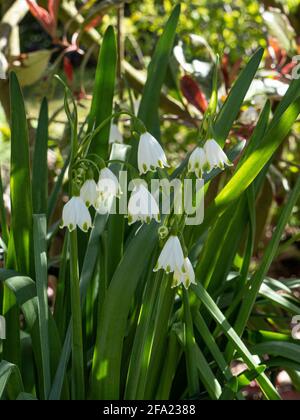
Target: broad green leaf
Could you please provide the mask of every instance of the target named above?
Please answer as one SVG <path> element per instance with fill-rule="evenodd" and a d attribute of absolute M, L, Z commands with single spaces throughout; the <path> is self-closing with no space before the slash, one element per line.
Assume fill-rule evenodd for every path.
<path fill-rule="evenodd" d="M 21 90 L 16 75 L 12 72 L 10 76 L 11 123 L 11 169 L 10 184 L 11 206 L 11 227 L 6 264 L 7 268 L 12 268 L 20 272 L 30 275 L 34 275 L 33 260 L 32 235 L 32 208 L 31 181 L 29 157 L 29 147 L 28 130 L 24 102 Z M 14 297 L 9 290 L 5 287 L 3 305 L 3 313 L 6 318 L 7 332 L 7 338 L 4 344 L 4 355 L 5 359 L 15 364 L 20 365 L 19 315 Z"/>
<path fill-rule="evenodd" d="M 24 391 L 21 375 L 19 370 L 17 366 L 6 361 L 2 361 L 0 364 L 0 399 L 4 398 L 5 393 L 7 394 L 9 399 L 14 400 L 17 398 L 20 393 Z"/>
<path fill-rule="evenodd" d="M 285 205 L 282 211 L 275 230 L 269 243 L 266 249 L 261 263 L 258 269 L 250 281 L 251 287 L 247 286 L 245 293 L 246 299 L 243 300 L 241 307 L 234 326 L 237 333 L 241 335 L 246 325 L 249 318 L 265 276 L 273 260 L 284 229 L 287 223 L 291 213 L 300 195 L 300 179 L 299 177 L 294 188 L 291 192 Z"/>
<path fill-rule="evenodd" d="M 1 228 L 2 238 L 6 247 L 8 246 L 9 238 L 9 232 L 6 217 L 7 219 L 6 211 L 3 198 L 4 196 L 4 192 L 3 187 L 1 169 L 1 165 L 0 168 L 0 222 Z"/>
<path fill-rule="evenodd" d="M 93 276 L 97 261 L 98 261 L 99 255 L 100 240 L 107 223 L 109 215 L 96 214 L 93 228 L 90 235 L 84 259 L 82 270 L 80 276 L 80 284 L 81 304 L 83 308 L 90 282 Z M 51 390 L 49 399 L 54 400 L 58 400 L 60 397 L 63 384 L 62 378 L 64 377 L 69 359 L 71 350 L 71 329 L 69 324 L 62 351 L 59 364 L 56 372 L 54 381 Z M 122 160 L 127 156 L 127 147 L 115 144 L 112 150 L 111 158 Z"/>
<path fill-rule="evenodd" d="M 283 342 L 274 341 L 272 342 L 267 342 L 258 344 L 254 346 L 252 350 L 257 354 L 261 356 L 266 355 L 277 357 L 283 357 L 292 361 L 299 363 L 300 357 L 300 347 L 298 344 Z"/>
<path fill-rule="evenodd" d="M 214 126 L 214 133 L 218 142 L 223 145 L 239 112 L 245 97 L 258 69 L 261 60 L 263 55 L 263 49 L 259 49 L 251 58 L 244 69 L 239 76 L 231 90 L 226 100 L 219 113 Z"/>
<path fill-rule="evenodd" d="M 19 274 L 11 270 L 0 269 L 0 281 L 5 283 L 6 287 L 11 291 L 26 320 L 26 327 L 32 338 L 34 356 L 37 366 L 42 366 L 41 349 L 40 336 L 38 322 L 38 306 L 36 286 L 35 282 L 30 278 Z M 51 375 L 54 376 L 61 352 L 61 346 L 57 329 L 50 311 L 48 317 L 49 321 L 49 341 L 51 344 L 50 360 L 51 366 Z M 62 398 L 67 399 L 69 398 L 68 388 L 64 382 L 64 374 L 61 379 L 63 383 L 62 392 Z M 43 389 L 43 381 L 42 370 L 38 369 L 37 374 L 39 379 L 39 383 L 37 387 L 39 392 L 39 388 Z"/>
<path fill-rule="evenodd" d="M 11 73 L 10 80 L 11 112 L 11 174 L 10 181 L 11 203 L 11 228 L 13 239 L 14 250 L 16 266 L 7 268 L 13 268 L 20 272 L 26 273 L 29 275 L 33 275 L 32 220 L 32 206 L 31 183 L 29 156 L 29 149 L 28 130 L 24 102 L 17 77 L 14 73 Z M 9 245 L 9 254 L 12 252 Z M 10 254 L 7 259 L 10 260 Z"/>
<path fill-rule="evenodd" d="M 260 295 L 270 300 L 279 306 L 294 314 L 299 315 L 300 315 L 300 305 L 297 306 L 296 304 L 291 302 L 290 300 L 278 293 L 277 293 L 265 284 L 262 284 L 262 285 L 259 292 Z"/>
<path fill-rule="evenodd" d="M 48 107 L 47 100 L 44 99 L 41 106 L 36 135 L 33 159 L 32 180 L 32 189 L 33 211 L 36 214 L 45 214 L 47 211 L 48 189 L 48 163 L 47 158 L 48 136 Z"/>
<path fill-rule="evenodd" d="M 93 127 L 97 127 L 112 114 L 117 62 L 117 52 L 116 41 L 113 27 L 109 26 L 105 33 L 100 51 L 95 78 L 95 84 L 93 94 L 93 98 L 89 118 L 88 130 L 92 131 Z M 108 157 L 108 149 L 110 128 L 110 124 L 107 124 L 96 136 L 91 143 L 89 152 L 94 153 L 106 160 Z"/>
<path fill-rule="evenodd" d="M 249 369 L 257 370 L 258 366 L 254 358 L 243 342 L 224 316 L 223 314 L 210 296 L 200 283 L 198 283 L 197 286 L 192 286 L 192 289 L 195 293 L 198 298 L 206 308 L 213 318 L 220 327 L 239 355 L 243 358 L 244 362 L 248 365 Z M 262 373 L 257 380 L 264 394 L 268 399 L 273 400 L 279 400 L 280 398 L 276 390 L 268 378 Z"/>
<path fill-rule="evenodd" d="M 138 236 L 133 239 L 128 246 L 120 263 L 110 283 L 101 312 L 98 325 L 98 331 L 93 360 L 91 397 L 97 399 L 116 399 L 120 398 L 120 370 L 122 358 L 122 350 L 123 342 L 126 331 L 127 319 L 134 293 L 145 267 L 148 263 L 154 245 L 157 240 L 157 234 L 151 225 L 141 229 Z"/>
<path fill-rule="evenodd" d="M 139 109 L 138 116 L 144 123 L 148 131 L 158 138 L 160 137 L 160 131 L 158 123 L 158 113 L 161 91 L 166 75 L 170 56 L 174 45 L 175 35 L 180 13 L 180 5 L 177 5 L 173 10 L 169 19 L 165 26 L 164 31 L 157 44 L 150 64 L 148 70 L 147 80 L 145 84 Z M 137 142 L 133 143 L 132 155 L 133 162 L 136 162 Z"/>
<path fill-rule="evenodd" d="M 47 221 L 45 215 L 34 215 L 33 223 L 34 235 L 34 247 L 36 276 L 36 284 L 38 303 L 38 311 L 39 329 L 41 348 L 43 386 L 44 398 L 46 400 L 50 392 L 51 380 L 50 351 L 48 316 L 49 316 L 48 299 L 47 291 L 48 289 L 48 277 L 47 254 L 47 242 L 46 238 L 47 232 Z"/>

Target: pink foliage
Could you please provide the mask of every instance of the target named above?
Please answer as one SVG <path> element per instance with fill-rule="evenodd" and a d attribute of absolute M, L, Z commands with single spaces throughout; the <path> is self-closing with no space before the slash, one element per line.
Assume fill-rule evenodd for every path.
<path fill-rule="evenodd" d="M 58 13 L 60 2 L 60 0 L 48 0 L 48 6 L 47 10 L 37 4 L 36 0 L 26 0 L 30 10 L 33 16 L 37 19 L 44 29 L 52 38 L 56 38 L 57 23 Z"/>

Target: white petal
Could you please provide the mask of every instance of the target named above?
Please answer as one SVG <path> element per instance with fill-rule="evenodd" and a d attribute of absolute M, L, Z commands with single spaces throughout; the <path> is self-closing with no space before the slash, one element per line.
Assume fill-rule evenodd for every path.
<path fill-rule="evenodd" d="M 188 277 L 190 283 L 192 284 L 196 284 L 195 279 L 195 273 L 192 265 L 191 262 L 188 257 L 186 258 L 185 259 L 185 266 L 187 271 L 186 272 L 186 277 Z"/>
<path fill-rule="evenodd" d="M 192 153 L 189 159 L 189 161 L 188 168 L 189 172 L 195 172 L 196 176 L 200 178 L 201 177 L 203 172 L 207 169 L 208 165 L 206 154 L 203 148 L 197 147 Z"/>
<path fill-rule="evenodd" d="M 158 263 L 155 269 L 156 271 L 162 267 L 166 272 L 173 272 L 176 270 L 182 272 L 184 265 L 184 257 L 181 245 L 179 240 L 177 236 L 171 235 L 168 239 L 164 246 L 158 259 Z"/>
<path fill-rule="evenodd" d="M 98 194 L 97 189 L 97 185 L 95 181 L 91 179 L 85 181 L 80 191 L 80 196 L 88 208 L 91 205 L 95 206 L 97 200 Z"/>
<path fill-rule="evenodd" d="M 76 197 L 73 197 L 66 203 L 63 209 L 62 219 L 62 223 L 61 227 L 66 227 L 71 231 L 76 229 L 77 222 L 76 209 Z"/>
<path fill-rule="evenodd" d="M 183 274 L 181 271 L 175 270 L 174 273 L 172 285 L 171 287 L 173 288 L 179 286 L 181 283 L 187 290 L 191 284 L 196 284 L 195 279 L 195 275 L 193 267 L 189 259 L 190 258 L 185 258 L 184 263 L 185 272 Z"/>
<path fill-rule="evenodd" d="M 76 201 L 76 212 L 77 224 L 79 228 L 85 232 L 87 232 L 90 228 L 92 224 L 91 217 L 89 212 L 83 200 L 79 197 L 75 197 Z"/>
<path fill-rule="evenodd" d="M 110 213 L 113 206 L 114 201 L 116 196 L 110 195 L 106 196 L 99 196 L 96 205 L 96 211 L 100 214 L 105 215 L 103 214 L 108 214 Z"/>
<path fill-rule="evenodd" d="M 91 226 L 91 217 L 89 212 L 83 200 L 79 197 L 76 196 L 71 198 L 68 203 L 64 206 L 62 218 L 62 223 L 63 221 L 62 227 L 66 226 L 71 231 L 75 230 L 77 225 L 86 233 Z"/>
<path fill-rule="evenodd" d="M 101 195 L 105 196 L 109 196 L 111 195 L 115 197 L 119 195 L 119 183 L 117 178 L 111 170 L 107 168 L 105 168 L 100 171 L 99 180 L 97 186 L 98 191 Z"/>
<path fill-rule="evenodd" d="M 156 168 L 161 167 L 166 167 L 168 166 L 166 157 L 164 152 L 161 146 L 155 138 L 151 134 L 146 132 L 142 134 L 139 141 L 138 154 L 138 166 L 140 174 L 143 174 L 149 171 L 155 171 Z"/>
<path fill-rule="evenodd" d="M 213 139 L 210 139 L 205 142 L 204 148 L 209 166 L 210 166 L 209 171 L 217 167 L 224 169 L 224 165 L 230 166 L 232 165 L 225 154 L 222 149 L 217 142 Z"/>
<path fill-rule="evenodd" d="M 111 124 L 109 139 L 109 143 L 111 144 L 115 142 L 122 143 L 123 143 L 123 138 L 122 134 L 119 129 L 117 124 L 113 124 L 115 123 Z"/>
<path fill-rule="evenodd" d="M 138 220 L 142 221 L 147 223 L 153 218 L 158 221 L 159 211 L 158 205 L 157 205 L 156 201 L 149 191 L 143 184 L 139 184 L 139 185 L 135 187 L 131 195 L 128 205 L 128 212 L 130 221 L 129 224 L 131 224 Z"/>

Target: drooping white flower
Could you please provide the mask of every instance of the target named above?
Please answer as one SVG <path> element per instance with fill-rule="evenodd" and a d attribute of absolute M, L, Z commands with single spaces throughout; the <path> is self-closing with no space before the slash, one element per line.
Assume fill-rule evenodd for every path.
<path fill-rule="evenodd" d="M 119 143 L 123 143 L 123 138 L 122 133 L 121 133 L 117 124 L 112 123 L 111 125 L 109 137 L 109 143 L 111 144 L 116 142 Z"/>
<path fill-rule="evenodd" d="M 98 193 L 103 196 L 104 195 L 111 195 L 115 196 L 115 197 L 119 195 L 119 183 L 117 178 L 113 172 L 108 168 L 103 168 L 100 172 L 97 187 Z"/>
<path fill-rule="evenodd" d="M 185 261 L 183 251 L 178 237 L 172 234 L 168 239 L 163 248 L 158 259 L 157 264 L 153 271 L 157 271 L 161 269 L 164 269 L 166 273 L 175 272 L 180 272 L 184 273 L 186 270 L 185 265 Z"/>
<path fill-rule="evenodd" d="M 76 229 L 77 225 L 82 231 L 87 232 L 92 224 L 91 217 L 89 212 L 84 202 L 81 197 L 74 196 L 66 203 L 63 209 L 62 222 L 61 227 L 67 227 L 70 232 Z"/>
<path fill-rule="evenodd" d="M 118 179 L 110 169 L 105 168 L 100 171 L 98 184 L 97 185 L 98 196 L 95 208 L 99 213 L 104 214 L 109 213 L 113 204 L 115 198 L 118 197 L 120 192 Z"/>
<path fill-rule="evenodd" d="M 97 185 L 94 179 L 87 179 L 81 188 L 80 192 L 80 196 L 88 208 L 89 207 L 92 206 L 91 205 L 95 207 L 96 206 L 97 198 L 98 198 Z"/>
<path fill-rule="evenodd" d="M 183 273 L 179 271 L 175 271 L 174 273 L 172 285 L 171 287 L 173 288 L 178 287 L 181 283 L 187 290 L 191 284 L 196 284 L 195 277 L 195 273 L 192 265 L 188 257 L 184 259 L 184 264 L 185 272 Z"/>
<path fill-rule="evenodd" d="M 255 123 L 257 121 L 258 117 L 258 113 L 256 109 L 252 106 L 251 106 L 242 112 L 239 119 L 242 124 L 247 125 L 251 125 Z"/>
<path fill-rule="evenodd" d="M 213 169 L 218 167 L 219 168 L 223 170 L 225 166 L 225 165 L 230 166 L 232 166 L 232 163 L 231 163 L 222 149 L 214 139 L 211 139 L 207 140 L 204 146 L 204 150 L 206 154 L 207 162 L 207 171 L 209 172 Z"/>
<path fill-rule="evenodd" d="M 153 196 L 145 186 L 141 182 L 133 189 L 128 205 L 128 219 L 129 225 L 135 223 L 136 221 L 140 221 L 144 223 L 150 223 L 151 219 L 155 219 L 158 223 L 159 219 L 159 208 L 157 202 Z"/>
<path fill-rule="evenodd" d="M 188 167 L 189 172 L 194 172 L 198 178 L 201 178 L 204 171 L 208 169 L 208 164 L 206 154 L 203 148 L 199 147 L 197 147 L 192 153 L 190 156 L 189 160 Z"/>
<path fill-rule="evenodd" d="M 141 135 L 139 142 L 138 151 L 138 166 L 140 174 L 148 173 L 146 172 L 150 171 L 154 171 L 158 168 L 168 167 L 169 166 L 167 162 L 166 156 L 161 146 L 155 138 L 150 134 L 150 133 L 146 132 Z"/>

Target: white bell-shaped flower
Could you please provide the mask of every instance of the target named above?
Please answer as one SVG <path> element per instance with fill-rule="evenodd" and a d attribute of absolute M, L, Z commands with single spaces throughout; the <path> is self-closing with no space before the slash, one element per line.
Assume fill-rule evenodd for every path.
<path fill-rule="evenodd" d="M 136 221 L 140 221 L 143 223 L 150 223 L 152 219 L 155 219 L 158 223 L 159 219 L 159 208 L 157 203 L 155 199 L 143 183 L 139 183 L 133 190 L 128 204 L 128 221 L 129 225 L 135 223 Z"/>
<path fill-rule="evenodd" d="M 158 259 L 157 264 L 153 271 L 157 271 L 160 269 L 164 269 L 166 273 L 175 272 L 180 272 L 184 273 L 186 270 L 185 265 L 185 261 L 183 251 L 178 237 L 172 234 L 168 239 L 163 248 Z"/>
<path fill-rule="evenodd" d="M 100 214 L 104 214 L 109 213 L 116 197 L 118 197 L 120 192 L 119 187 L 119 183 L 117 178 L 111 170 L 107 168 L 105 168 L 100 171 L 98 184 L 97 185 L 98 196 L 95 208 Z"/>
<path fill-rule="evenodd" d="M 114 123 L 111 124 L 111 125 L 109 137 L 109 143 L 111 144 L 116 142 L 117 143 L 123 143 L 123 138 L 122 134 L 119 129 L 118 125 Z"/>
<path fill-rule="evenodd" d="M 158 168 L 168 167 L 169 166 L 167 162 L 166 156 L 161 146 L 157 140 L 150 134 L 150 133 L 146 132 L 141 135 L 139 142 L 138 151 L 138 167 L 140 174 L 148 173 L 146 172 L 150 171 L 154 171 Z"/>
<path fill-rule="evenodd" d="M 217 142 L 213 139 L 208 139 L 210 140 L 207 140 L 204 146 L 204 150 L 206 154 L 208 169 L 207 167 L 207 172 L 209 172 L 213 169 L 218 167 L 219 168 L 223 170 L 225 167 L 225 165 L 230 166 L 232 166 L 232 164 L 229 160 L 224 152 Z"/>
<path fill-rule="evenodd" d="M 81 197 L 74 196 L 66 203 L 63 209 L 62 222 L 61 227 L 67 227 L 70 232 L 76 229 L 77 225 L 82 231 L 87 232 L 92 224 L 91 217 L 89 212 L 84 202 Z"/>
<path fill-rule="evenodd" d="M 181 271 L 175 271 L 174 273 L 172 285 L 171 287 L 173 288 L 178 287 L 181 283 L 187 290 L 191 284 L 196 284 L 195 277 L 195 273 L 192 265 L 188 257 L 184 259 L 184 269 L 185 267 L 184 273 Z"/>
<path fill-rule="evenodd" d="M 97 200 L 98 196 L 97 185 L 94 179 L 89 179 L 87 180 L 86 180 L 81 188 L 80 192 L 80 196 L 88 208 L 89 207 L 92 206 L 91 205 L 95 207 L 96 205 Z"/>
<path fill-rule="evenodd" d="M 97 189 L 100 196 L 111 196 L 111 195 L 115 197 L 119 195 L 119 183 L 117 178 L 113 172 L 108 168 L 105 168 L 100 171 L 99 178 L 97 186 Z"/>
<path fill-rule="evenodd" d="M 188 167 L 189 172 L 194 172 L 198 178 L 202 178 L 202 176 L 203 172 L 207 170 L 209 166 L 208 165 L 206 154 L 203 148 L 199 147 L 197 147 L 192 153 L 190 156 L 189 160 Z"/>

